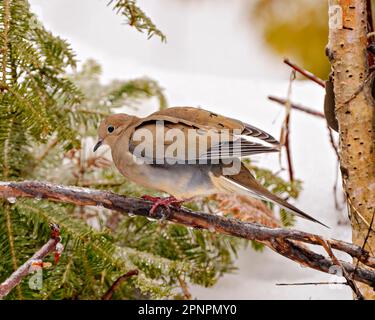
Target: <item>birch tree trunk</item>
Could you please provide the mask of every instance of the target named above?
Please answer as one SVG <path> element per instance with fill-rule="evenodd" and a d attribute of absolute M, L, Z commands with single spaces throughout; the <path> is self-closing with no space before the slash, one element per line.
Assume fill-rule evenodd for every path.
<path fill-rule="evenodd" d="M 334 86 L 336 115 L 339 125 L 340 147 L 340 162 L 344 188 L 346 193 L 353 232 L 353 243 L 362 246 L 367 238 L 366 248 L 374 254 L 375 248 L 375 233 L 369 229 L 375 210 L 375 168 L 374 145 L 374 101 L 370 90 L 372 82 L 369 77 L 369 72 L 367 47 L 368 21 L 366 0 L 329 0 L 329 41 L 327 52 L 331 63 Z M 360 289 L 366 299 L 375 299 L 375 292 L 373 288 L 357 283 Z M 375 221 L 371 227 L 375 230 Z"/>

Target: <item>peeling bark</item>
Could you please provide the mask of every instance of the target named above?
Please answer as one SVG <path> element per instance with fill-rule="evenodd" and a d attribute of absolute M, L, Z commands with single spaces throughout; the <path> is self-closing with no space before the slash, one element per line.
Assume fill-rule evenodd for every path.
<path fill-rule="evenodd" d="M 327 52 L 331 63 L 336 106 L 336 114 L 339 125 L 340 145 L 340 162 L 344 188 L 346 193 L 353 232 L 353 243 L 362 246 L 369 232 L 369 226 L 375 211 L 375 168 L 374 145 L 374 102 L 371 92 L 372 76 L 369 72 L 367 46 L 368 21 L 367 0 L 329 0 L 329 41 Z M 363 284 L 358 285 L 366 299 L 375 299 L 375 294 L 373 289 Z M 375 249 L 375 233 L 371 231 L 365 246 L 370 252 Z"/>

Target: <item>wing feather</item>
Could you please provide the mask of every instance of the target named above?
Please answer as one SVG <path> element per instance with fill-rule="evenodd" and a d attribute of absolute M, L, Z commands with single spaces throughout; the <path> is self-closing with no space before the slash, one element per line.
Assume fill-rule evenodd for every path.
<path fill-rule="evenodd" d="M 274 152 L 278 152 L 278 143 L 272 136 L 261 130 L 237 120 L 218 115 L 209 111 L 201 109 L 189 107 L 175 107 L 166 109 L 156 112 L 145 118 L 141 119 L 132 128 L 133 132 L 129 133 L 130 139 L 129 150 L 137 157 L 159 162 L 166 161 L 195 161 L 211 159 L 217 159 L 240 158 L 256 154 Z M 166 139 L 169 130 L 178 129 L 184 133 L 184 140 L 179 139 L 179 147 L 183 148 L 184 152 L 178 154 L 178 152 L 171 157 L 166 154 L 156 154 L 157 144 L 164 143 L 164 150 L 175 143 L 175 140 Z M 153 149 L 152 154 L 141 153 L 137 147 L 142 141 L 136 141 L 133 139 L 140 131 L 147 129 L 151 134 L 154 140 L 147 146 Z M 206 138 L 206 145 L 197 145 L 197 141 L 191 141 L 188 131 L 193 130 L 202 139 Z M 164 129 L 164 138 L 161 143 L 156 137 L 158 121 L 162 121 Z M 267 146 L 241 138 L 241 136 L 252 136 L 269 143 L 275 146 Z M 225 131 L 225 136 L 220 133 Z"/>

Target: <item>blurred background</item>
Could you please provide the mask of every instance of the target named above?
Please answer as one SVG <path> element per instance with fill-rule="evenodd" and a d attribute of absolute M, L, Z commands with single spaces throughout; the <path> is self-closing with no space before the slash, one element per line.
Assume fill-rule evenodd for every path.
<path fill-rule="evenodd" d="M 285 113 L 282 107 L 267 100 L 268 95 L 286 98 L 289 84 L 290 69 L 282 63 L 285 56 L 324 79 L 328 78 L 329 66 L 324 50 L 327 40 L 327 0 L 319 0 L 142 0 L 136 1 L 168 38 L 164 44 L 155 36 L 146 42 L 145 36 L 124 25 L 122 18 L 113 14 L 110 8 L 102 9 L 108 2 L 103 0 L 30 0 L 32 8 L 47 29 L 69 41 L 81 64 L 88 59 L 95 59 L 102 67 L 102 83 L 108 83 L 114 79 L 128 79 L 145 76 L 152 77 L 164 88 L 169 106 L 200 106 L 219 113 L 246 121 L 265 130 L 278 137 Z M 303 190 L 296 204 L 305 211 L 331 226 L 329 231 L 311 223 L 297 220 L 296 228 L 350 241 L 351 235 L 350 228 L 347 224 L 346 209 L 336 209 L 333 193 L 337 169 L 335 155 L 328 139 L 328 132 L 324 121 L 293 110 L 291 117 L 291 147 L 296 178 L 303 181 Z M 192 294 L 197 299 L 351 299 L 351 291 L 344 286 L 277 286 L 278 283 L 336 281 L 335 277 L 304 268 L 266 249 L 262 252 L 255 252 L 249 248 L 239 252 L 235 272 L 224 275 L 213 288 L 192 287 Z M 291 100 L 319 111 L 323 110 L 324 90 L 313 82 L 300 79 L 292 84 Z M 275 172 L 280 170 L 279 158 L 274 155 L 262 155 L 254 158 L 254 162 Z M 155 110 L 156 106 L 149 103 L 135 112 L 145 115 Z M 285 170 L 280 175 L 287 177 Z"/>

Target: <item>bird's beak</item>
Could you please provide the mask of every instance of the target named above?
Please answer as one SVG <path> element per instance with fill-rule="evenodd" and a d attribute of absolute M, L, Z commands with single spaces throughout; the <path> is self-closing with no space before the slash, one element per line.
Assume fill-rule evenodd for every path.
<path fill-rule="evenodd" d="M 96 144 L 93 149 L 93 152 L 97 152 L 96 151 L 103 143 L 102 139 L 101 141 L 100 139 Z"/>

